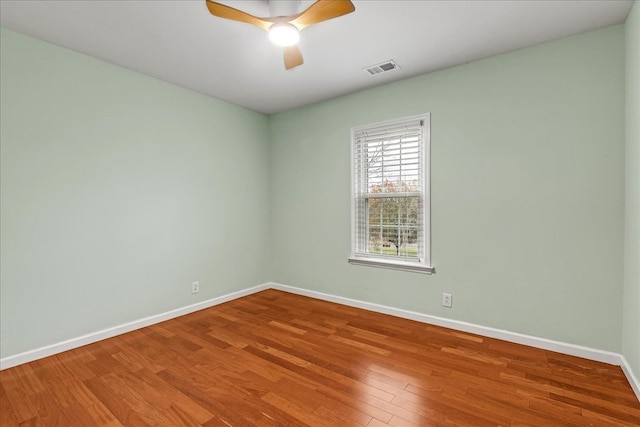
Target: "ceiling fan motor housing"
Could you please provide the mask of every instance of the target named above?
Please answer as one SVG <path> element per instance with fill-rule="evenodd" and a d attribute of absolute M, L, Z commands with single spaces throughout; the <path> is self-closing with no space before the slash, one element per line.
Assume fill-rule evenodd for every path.
<path fill-rule="evenodd" d="M 301 0 L 269 0 L 268 2 L 270 14 L 270 17 L 280 17 L 296 15 L 300 12 Z"/>

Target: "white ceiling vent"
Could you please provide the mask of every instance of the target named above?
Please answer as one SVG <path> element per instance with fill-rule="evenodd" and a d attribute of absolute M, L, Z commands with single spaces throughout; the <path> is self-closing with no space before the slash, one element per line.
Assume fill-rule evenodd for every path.
<path fill-rule="evenodd" d="M 364 68 L 367 73 L 372 76 L 395 70 L 400 68 L 398 64 L 397 64 L 392 60 L 391 60 L 375 65 Z"/>

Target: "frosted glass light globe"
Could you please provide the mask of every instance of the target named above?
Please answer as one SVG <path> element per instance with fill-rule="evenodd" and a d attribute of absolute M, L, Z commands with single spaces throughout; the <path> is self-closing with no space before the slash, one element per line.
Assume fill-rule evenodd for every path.
<path fill-rule="evenodd" d="M 297 44 L 300 38 L 298 30 L 293 25 L 285 23 L 279 23 L 272 26 L 269 31 L 269 37 L 271 41 L 275 44 L 282 46 L 291 46 Z"/>

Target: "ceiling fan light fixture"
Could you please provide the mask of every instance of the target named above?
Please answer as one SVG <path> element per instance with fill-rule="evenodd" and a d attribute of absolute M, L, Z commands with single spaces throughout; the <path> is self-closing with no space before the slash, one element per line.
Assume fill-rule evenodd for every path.
<path fill-rule="evenodd" d="M 276 23 L 270 28 L 269 33 L 269 38 L 271 41 L 273 43 L 280 46 L 292 46 L 298 43 L 300 37 L 298 29 L 293 25 L 286 23 Z"/>

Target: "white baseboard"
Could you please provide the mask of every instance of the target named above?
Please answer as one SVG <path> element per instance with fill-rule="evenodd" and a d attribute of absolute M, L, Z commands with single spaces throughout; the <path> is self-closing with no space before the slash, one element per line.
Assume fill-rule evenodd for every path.
<path fill-rule="evenodd" d="M 620 356 L 622 360 L 621 367 L 630 384 L 639 400 L 640 400 L 640 381 L 634 374 L 634 373 L 625 357 L 621 354 Z"/>
<path fill-rule="evenodd" d="M 0 359 L 0 370 L 2 370 L 60 353 L 122 334 L 194 312 L 255 293 L 269 288 L 269 284 L 263 284 L 250 288 L 235 292 L 187 306 L 141 319 L 74 338 Z"/>
<path fill-rule="evenodd" d="M 274 289 L 349 306 L 452 329 L 566 354 L 614 365 L 620 366 L 639 400 L 640 400 L 640 383 L 625 358 L 620 354 L 513 332 L 401 309 L 285 285 L 273 282 L 269 282 L 254 287 L 228 294 L 205 301 L 89 334 L 0 359 L 0 370 L 26 363 L 99 341 L 210 307 L 268 289 Z"/>
<path fill-rule="evenodd" d="M 337 296 L 314 291 L 271 282 L 267 284 L 270 288 L 340 304 L 395 316 L 420 322 L 507 341 L 565 354 L 614 365 L 621 367 L 637 397 L 640 401 L 640 383 L 633 373 L 632 369 L 622 354 L 547 339 L 489 327 L 391 307 Z"/>

